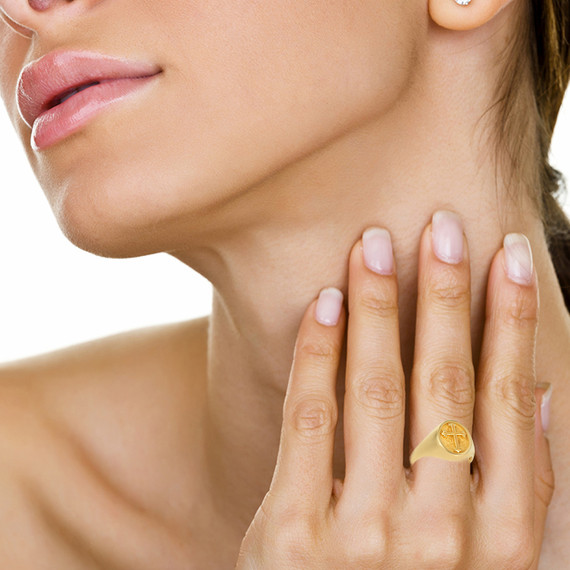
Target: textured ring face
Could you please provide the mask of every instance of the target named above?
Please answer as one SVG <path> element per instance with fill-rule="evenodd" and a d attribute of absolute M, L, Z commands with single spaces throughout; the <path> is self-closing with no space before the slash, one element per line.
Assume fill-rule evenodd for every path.
<path fill-rule="evenodd" d="M 466 452 L 470 446 L 470 439 L 468 431 L 463 426 L 457 422 L 451 421 L 447 421 L 440 426 L 439 433 L 439 439 L 444 448 L 449 452 L 455 455 L 459 455 Z"/>
<path fill-rule="evenodd" d="M 433 429 L 412 452 L 410 456 L 410 465 L 412 465 L 419 459 L 423 457 L 436 457 L 451 461 L 455 461 L 459 462 L 466 461 L 472 462 L 475 456 L 475 446 L 469 431 L 460 423 L 455 420 L 447 419 Z"/>

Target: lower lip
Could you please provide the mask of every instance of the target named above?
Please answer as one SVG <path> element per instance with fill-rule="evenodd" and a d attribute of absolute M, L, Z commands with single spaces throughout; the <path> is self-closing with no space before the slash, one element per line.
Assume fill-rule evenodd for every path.
<path fill-rule="evenodd" d="M 156 75 L 139 78 L 124 78 L 107 80 L 77 93 L 62 103 L 40 114 L 34 122 L 31 137 L 31 144 L 34 150 L 42 150 L 61 141 L 80 130 L 93 118 L 109 106 L 126 98 L 149 83 Z"/>

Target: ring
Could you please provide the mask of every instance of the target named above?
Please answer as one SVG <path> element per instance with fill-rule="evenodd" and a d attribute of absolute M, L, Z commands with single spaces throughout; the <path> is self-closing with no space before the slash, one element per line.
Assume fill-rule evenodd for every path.
<path fill-rule="evenodd" d="M 461 424 L 454 420 L 445 420 L 425 437 L 421 443 L 414 449 L 410 456 L 410 465 L 413 465 L 419 458 L 428 456 L 441 458 L 450 461 L 467 461 L 472 462 L 475 455 L 475 447 L 471 436 L 466 428 Z"/>

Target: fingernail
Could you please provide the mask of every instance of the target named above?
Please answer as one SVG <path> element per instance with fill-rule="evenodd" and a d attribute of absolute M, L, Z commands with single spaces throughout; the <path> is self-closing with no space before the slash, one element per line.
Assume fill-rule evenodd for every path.
<path fill-rule="evenodd" d="M 393 273 L 393 253 L 391 239 L 389 232 L 385 229 L 381 228 L 369 228 L 362 235 L 364 261 L 366 266 L 373 271 L 379 274 L 385 275 L 389 275 Z"/>
<path fill-rule="evenodd" d="M 550 403 L 552 394 L 553 386 L 551 383 L 542 383 L 537 385 L 537 387 L 547 390 L 543 393 L 541 401 L 541 419 L 543 431 L 546 433 L 548 429 L 550 421 Z"/>
<path fill-rule="evenodd" d="M 463 226 L 461 220 L 457 214 L 449 211 L 442 210 L 434 213 L 432 219 L 432 245 L 435 255 L 442 261 L 451 264 L 457 264 L 463 260 Z"/>
<path fill-rule="evenodd" d="M 525 235 L 518 233 L 510 233 L 505 236 L 503 243 L 505 251 L 506 267 L 506 273 L 510 280 L 519 284 L 528 285 L 532 283 L 533 264 L 532 253 L 530 243 L 528 239 Z"/>
<path fill-rule="evenodd" d="M 342 308 L 343 296 L 342 292 L 338 288 L 330 287 L 320 290 L 315 312 L 315 319 L 320 323 L 327 326 L 335 326 L 338 322 Z"/>

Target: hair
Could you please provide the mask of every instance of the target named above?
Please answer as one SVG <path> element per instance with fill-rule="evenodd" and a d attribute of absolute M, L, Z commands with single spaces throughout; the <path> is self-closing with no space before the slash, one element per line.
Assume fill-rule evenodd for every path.
<path fill-rule="evenodd" d="M 557 193 L 566 188 L 563 175 L 549 164 L 548 155 L 553 131 L 569 80 L 570 72 L 570 0 L 532 0 L 533 18 L 534 24 L 532 28 L 533 70 L 535 81 L 535 93 L 541 121 L 539 142 L 540 154 L 540 177 L 542 193 L 542 216 L 550 251 L 567 307 L 570 308 L 570 221 L 561 208 L 556 199 Z"/>
<path fill-rule="evenodd" d="M 499 161 L 508 166 L 504 171 L 512 173 L 506 187 L 511 194 L 513 178 L 525 187 L 542 221 L 545 236 L 567 308 L 570 310 L 570 222 L 558 201 L 567 191 L 564 175 L 549 163 L 549 153 L 554 128 L 569 80 L 570 70 L 570 0 L 520 0 L 523 5 L 517 12 L 517 20 L 512 40 L 499 57 L 499 62 L 506 62 L 499 75 L 495 90 L 496 100 L 489 110 L 495 108 L 498 115 L 494 132 L 495 151 Z M 514 196 L 522 197 L 515 189 Z"/>

